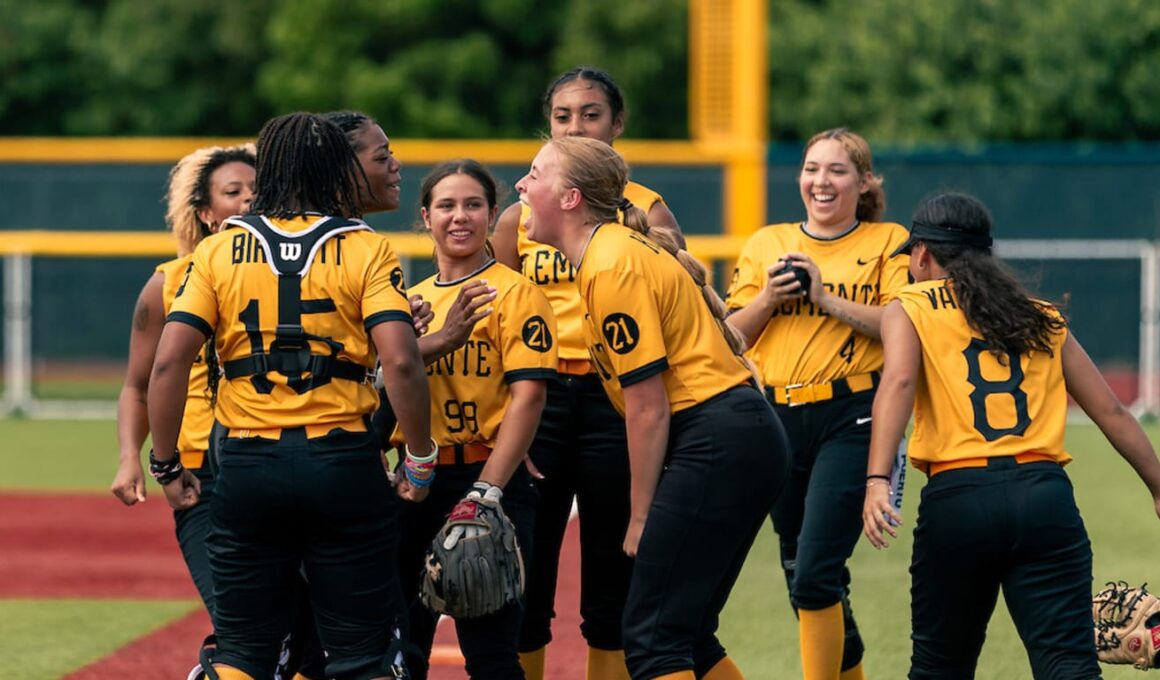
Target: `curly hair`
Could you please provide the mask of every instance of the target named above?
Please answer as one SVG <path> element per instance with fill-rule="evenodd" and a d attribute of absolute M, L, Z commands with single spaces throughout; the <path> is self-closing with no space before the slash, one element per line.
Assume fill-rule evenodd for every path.
<path fill-rule="evenodd" d="M 949 274 L 959 305 L 970 327 L 981 335 L 986 347 L 1003 363 L 1007 355 L 1018 356 L 1034 350 L 1052 354 L 1052 337 L 1066 329 L 1066 320 L 1053 311 L 1053 305 L 1035 298 L 1020 284 L 1011 269 L 992 255 L 989 248 L 958 244 L 926 242 L 926 247 L 934 259 Z M 965 193 L 947 192 L 932 195 L 923 200 L 915 211 L 914 221 L 937 227 L 974 234 L 991 234 L 993 221 L 990 213 L 981 201 Z"/>
<path fill-rule="evenodd" d="M 179 257 L 191 253 L 199 242 L 211 232 L 211 226 L 202 221 L 197 212 L 210 206 L 210 180 L 215 170 L 230 162 L 242 162 L 256 168 L 256 151 L 253 142 L 238 146 L 228 147 L 211 146 L 195 150 L 178 161 L 169 173 L 166 196 L 167 209 L 165 218 L 168 227 L 177 240 Z"/>

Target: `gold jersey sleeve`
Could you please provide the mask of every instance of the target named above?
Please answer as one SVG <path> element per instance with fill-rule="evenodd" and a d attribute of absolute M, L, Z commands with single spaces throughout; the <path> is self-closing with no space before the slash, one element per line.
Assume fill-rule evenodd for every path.
<path fill-rule="evenodd" d="M 410 289 L 430 302 L 435 316 L 430 332 L 441 329 L 453 304 L 465 284 L 484 278 L 496 291 L 492 314 L 477 323 L 466 343 L 452 352 L 437 359 L 427 367 L 428 381 L 431 396 L 432 436 L 440 446 L 475 443 L 493 447 L 511 398 L 510 383 L 522 380 L 545 380 L 554 376 L 557 368 L 556 337 L 557 331 L 551 307 L 542 292 L 518 273 L 494 261 L 484 269 L 463 279 L 444 283 L 432 276 Z M 400 428 L 396 427 L 391 440 L 397 446 L 404 442 Z"/>
<path fill-rule="evenodd" d="M 183 465 L 189 468 L 201 468 L 207 450 L 214 417 L 208 378 L 209 375 L 204 346 L 198 353 L 190 372 L 186 400 L 177 445 Z M 154 270 L 164 276 L 162 295 L 164 313 L 168 315 L 178 290 L 183 282 L 192 263 L 192 254 L 163 263 Z"/>
<path fill-rule="evenodd" d="M 1003 363 L 985 347 L 980 337 L 972 331 L 958 305 L 952 281 L 936 280 L 907 285 L 897 297 L 915 328 L 922 346 L 922 368 L 916 391 L 914 429 L 907 449 L 912 462 L 922 470 L 928 463 L 1036 452 L 1047 455 L 1064 464 L 1071 460 L 1064 448 L 1067 396 L 1062 369 L 1062 347 L 1066 337 L 1066 330 L 1054 335 L 1051 342 L 1053 353 L 1033 352 L 1020 356 L 1005 356 Z"/>
<path fill-rule="evenodd" d="M 907 239 L 908 231 L 899 224 L 863 222 L 838 238 L 822 239 L 808 235 L 800 222 L 766 226 L 753 234 L 739 255 L 726 301 L 729 308 L 736 310 L 749 305 L 765 287 L 768 269 L 789 252 L 803 252 L 816 263 L 822 275 L 823 283 L 829 293 L 860 304 L 886 305 L 908 281 L 909 256 L 893 257 L 889 255 Z M 767 385 L 778 386 L 819 383 L 882 369 L 883 354 L 880 342 L 861 334 L 803 297 L 781 303 L 774 311 L 749 352 Z"/>
<path fill-rule="evenodd" d="M 529 240 L 526 234 L 526 222 L 531 213 L 527 205 L 522 205 L 517 234 L 517 245 L 523 274 L 540 288 L 547 297 L 555 313 L 559 330 L 559 358 L 568 360 L 589 359 L 583 336 L 583 309 L 575 284 L 575 270 L 561 252 L 550 246 Z M 639 184 L 629 181 L 625 188 L 625 197 L 647 213 L 656 203 L 664 201 L 658 193 Z"/>
<path fill-rule="evenodd" d="M 625 408 L 623 388 L 660 373 L 673 413 L 695 406 L 751 378 L 749 370 L 732 351 L 691 276 L 674 257 L 640 234 L 620 224 L 607 224 L 598 228 L 590 241 L 578 272 L 578 285 L 586 310 L 585 334 L 589 351 L 604 387 L 615 407 L 623 414 Z"/>
<path fill-rule="evenodd" d="M 305 332 L 327 340 L 310 342 L 312 353 L 328 355 L 373 369 L 377 355 L 367 331 L 380 322 L 412 322 L 402 270 L 386 236 L 369 231 L 355 231 L 334 236 L 322 243 L 301 282 L 301 324 Z M 207 333 L 216 332 L 216 344 L 221 364 L 269 350 L 278 322 L 278 282 L 256 237 L 246 230 L 233 226 L 204 240 L 194 252 L 192 267 L 178 292 L 168 320 L 188 323 Z M 217 418 L 227 428 L 240 429 L 336 424 L 370 413 L 377 406 L 378 396 L 370 383 L 336 378 L 306 390 L 302 379 L 271 373 L 220 381 Z M 312 218 L 270 221 L 274 227 L 287 232 L 300 232 L 323 218 Z"/>

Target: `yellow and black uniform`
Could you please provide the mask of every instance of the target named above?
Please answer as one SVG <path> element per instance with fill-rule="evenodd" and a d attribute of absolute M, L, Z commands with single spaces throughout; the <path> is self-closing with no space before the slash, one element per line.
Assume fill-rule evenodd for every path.
<path fill-rule="evenodd" d="M 329 654 L 328 674 L 335 677 L 383 667 L 394 627 L 403 625 L 404 609 L 397 579 L 397 499 L 381 467 L 378 447 L 367 430 L 367 420 L 378 399 L 366 376 L 376 361 L 368 330 L 380 322 L 412 323 L 401 270 L 387 239 L 357 220 L 312 216 L 298 219 L 231 218 L 222 232 L 206 239 L 197 248 L 168 318 L 214 335 L 224 374 L 217 398 L 217 418 L 229 433 L 221 445 L 220 466 L 211 512 L 213 527 L 207 541 L 217 600 L 214 624 L 219 643 L 217 662 L 235 666 L 257 678 L 266 677 L 277 661 L 281 640 L 291 626 L 293 601 L 282 596 L 293 589 L 299 567 L 305 568 L 315 606 L 320 637 Z M 337 224 L 348 231 L 319 240 L 318 236 Z"/>
<path fill-rule="evenodd" d="M 585 340 L 607 393 L 620 411 L 625 411 L 623 388 L 659 375 L 672 411 L 665 462 L 638 548 L 624 616 L 625 658 L 632 677 L 649 678 L 691 670 L 700 678 L 726 656 L 715 635 L 719 615 L 751 545 L 785 480 L 788 456 L 784 432 L 741 359 L 733 353 L 693 279 L 675 258 L 642 235 L 620 224 L 605 224 L 595 229 L 577 271 L 577 284 L 586 308 Z"/>
<path fill-rule="evenodd" d="M 536 480 L 541 499 L 536 513 L 535 550 L 528 568 L 525 617 L 521 631 L 520 652 L 529 653 L 544 648 L 552 639 L 551 630 L 561 547 L 574 500 L 579 510 L 581 542 L 581 632 L 592 650 L 622 650 L 621 621 L 633 564 L 621 547 L 629 518 L 629 473 L 624 423 L 604 392 L 589 357 L 583 333 L 584 309 L 575 282 L 575 270 L 560 250 L 527 239 L 525 224 L 531 209 L 523 205 L 518 228 L 518 248 L 523 274 L 543 291 L 550 302 L 557 321 L 560 374 L 548 383 L 548 395 L 537 434 L 528 454 L 545 478 Z M 646 213 L 663 197 L 636 182 L 628 182 L 623 195 Z M 595 671 L 602 660 L 590 657 L 590 667 Z"/>
<path fill-rule="evenodd" d="M 869 448 L 871 406 L 883 361 L 882 343 L 860 333 L 803 297 L 795 297 L 776 308 L 748 353 L 761 374 L 769 398 L 788 433 L 793 459 L 790 478 L 771 515 L 779 540 L 782 563 L 794 609 L 823 610 L 842 602 L 845 636 L 841 669 L 846 670 L 858 666 L 865 650 L 848 603 L 850 576 L 846 563 L 860 535 L 865 471 Z M 734 310 L 748 306 L 763 290 L 768 280 L 767 270 L 788 252 L 802 252 L 817 264 L 828 293 L 864 305 L 886 305 L 907 282 L 908 257 L 890 257 L 909 235 L 899 224 L 859 222 L 838 237 L 820 238 L 809 234 L 802 222 L 767 225 L 753 234 L 739 256 L 726 303 Z"/>
<path fill-rule="evenodd" d="M 957 302 L 952 280 L 938 279 L 906 286 L 897 297 L 916 330 L 922 347 L 921 373 L 916 386 L 915 425 L 908 451 L 913 464 L 930 475 L 919 506 L 911 570 L 914 641 L 911 678 L 971 678 L 1000 587 L 1027 649 L 1035 678 L 1095 678 L 1100 674 L 1091 635 L 1090 601 L 1092 574 L 1091 547 L 1063 465 L 1072 460 L 1063 447 L 1067 400 L 1061 362 L 1066 330 L 1051 336 L 1051 351 L 996 357 L 970 328 Z"/>
<path fill-rule="evenodd" d="M 421 654 L 407 663 L 414 679 L 425 679 L 437 620 L 417 598 L 425 552 L 455 504 L 472 488 L 492 450 L 512 399 L 509 384 L 526 380 L 548 381 L 555 376 L 557 365 L 555 318 L 545 295 L 516 272 L 492 259 L 480 270 L 458 280 L 442 282 L 435 275 L 410 289 L 430 302 L 435 317 L 430 330 L 439 331 L 463 286 L 482 277 L 497 290 L 490 315 L 477 323 L 465 344 L 427 366 L 431 403 L 431 433 L 439 448 L 438 468 L 426 501 L 403 506 L 400 558 L 404 595 L 410 606 L 411 639 Z M 454 622 L 469 675 L 474 678 L 522 677 L 517 650 L 521 612 L 520 604 L 515 603 L 484 617 Z M 529 472 L 521 464 L 505 487 L 501 505 L 513 523 L 525 554 L 530 553 L 537 494 Z M 391 440 L 397 445 L 404 443 L 397 427 Z"/>
<path fill-rule="evenodd" d="M 922 340 L 924 378 L 916 395 L 915 422 L 908 449 L 910 459 L 920 470 L 932 474 L 959 467 L 984 466 L 988 457 L 1036 454 L 1064 466 L 1072 458 L 1063 449 L 1068 395 L 1062 372 L 1062 345 L 1066 335 L 1055 336 L 1051 354 L 1041 352 L 1019 358 L 1018 364 L 1003 365 L 969 327 L 958 306 L 952 282 L 944 279 L 909 285 L 897 297 Z M 959 355 L 955 361 L 946 360 L 952 355 Z"/>
<path fill-rule="evenodd" d="M 212 615 L 215 608 L 212 580 L 205 541 L 210 528 L 209 508 L 213 493 L 214 477 L 211 467 L 206 460 L 214 418 L 208 378 L 209 374 L 204 348 L 198 354 L 191 369 L 181 428 L 178 437 L 178 448 L 182 464 L 194 473 L 201 485 L 200 502 L 187 510 L 174 510 L 176 536 L 188 569 L 208 612 Z M 191 254 L 160 264 L 155 271 L 163 275 L 162 300 L 164 313 L 168 315 L 178 290 L 184 281 L 192 259 Z"/>

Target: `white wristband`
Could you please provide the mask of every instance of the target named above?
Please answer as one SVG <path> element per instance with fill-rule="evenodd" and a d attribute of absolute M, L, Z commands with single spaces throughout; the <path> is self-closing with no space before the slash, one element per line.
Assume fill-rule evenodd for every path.
<path fill-rule="evenodd" d="M 436 441 L 432 438 L 429 439 L 431 447 L 429 454 L 422 456 L 413 455 L 410 446 L 406 447 L 406 456 L 415 462 L 420 464 L 433 462 L 437 458 L 439 451 L 439 447 Z"/>

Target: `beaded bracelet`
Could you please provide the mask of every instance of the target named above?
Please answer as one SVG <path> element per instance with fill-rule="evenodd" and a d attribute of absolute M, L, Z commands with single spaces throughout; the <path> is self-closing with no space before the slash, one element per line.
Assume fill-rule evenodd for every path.
<path fill-rule="evenodd" d="M 149 456 L 149 467 L 151 475 L 155 478 L 160 485 L 164 486 L 177 479 L 181 476 L 185 468 L 182 465 L 179 452 L 175 450 L 173 457 L 162 462 L 155 457 L 153 449 L 150 449 Z"/>

